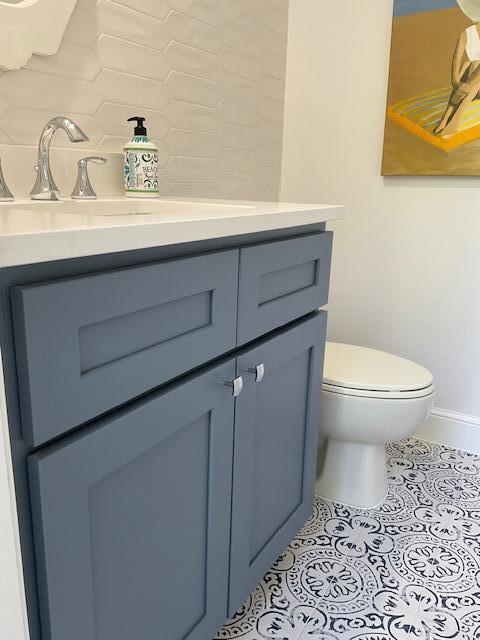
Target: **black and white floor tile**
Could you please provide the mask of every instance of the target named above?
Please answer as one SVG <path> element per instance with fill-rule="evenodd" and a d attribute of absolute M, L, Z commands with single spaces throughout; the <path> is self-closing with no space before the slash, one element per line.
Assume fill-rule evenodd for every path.
<path fill-rule="evenodd" d="M 217 640 L 411 640 L 480 640 L 480 457 L 418 440 L 410 439 L 388 446 L 389 495 L 379 508 L 367 512 L 316 498 L 313 514 L 302 530 L 241 609 L 218 633 Z"/>

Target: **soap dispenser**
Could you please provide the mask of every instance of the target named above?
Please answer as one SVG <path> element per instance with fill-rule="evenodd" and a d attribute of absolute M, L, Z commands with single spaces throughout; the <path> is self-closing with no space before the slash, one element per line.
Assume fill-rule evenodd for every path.
<path fill-rule="evenodd" d="M 145 198 L 158 196 L 158 149 L 153 142 L 149 139 L 145 125 L 145 118 L 136 116 L 128 119 L 128 122 L 137 122 L 134 131 L 134 135 L 131 141 L 126 144 L 124 148 L 125 156 L 124 168 L 125 190 L 125 195 L 129 197 Z"/>

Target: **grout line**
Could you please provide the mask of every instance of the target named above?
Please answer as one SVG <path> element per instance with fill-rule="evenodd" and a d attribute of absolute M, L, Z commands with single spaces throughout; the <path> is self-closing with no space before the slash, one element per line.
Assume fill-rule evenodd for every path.
<path fill-rule="evenodd" d="M 122 43 L 126 43 L 133 46 L 143 49 L 151 53 L 159 54 L 164 53 L 166 48 L 167 48 L 168 44 L 163 47 L 163 49 L 159 49 L 133 41 L 129 40 L 126 38 L 113 35 L 107 32 L 101 32 L 97 37 L 96 44 L 103 37 L 112 39 Z"/>
<path fill-rule="evenodd" d="M 191 43 L 176 39 L 177 38 L 170 38 L 168 43 L 164 49 L 164 53 L 171 42 L 177 43 L 199 51 L 206 54 L 213 56 L 217 58 L 217 62 L 219 62 L 219 53 L 224 45 L 222 44 L 216 52 L 211 51 L 203 48 L 197 45 L 198 44 L 192 45 Z"/>
<path fill-rule="evenodd" d="M 136 7 L 135 8 L 118 1 L 119 0 L 107 0 L 107 3 L 114 4 L 120 7 L 126 11 L 130 11 L 136 13 L 138 13 L 152 20 L 159 22 L 163 24 L 165 20 L 168 16 L 172 10 L 171 8 L 164 17 L 165 18 L 160 18 L 143 10 Z"/>
<path fill-rule="evenodd" d="M 117 73 L 117 74 L 126 76 L 130 78 L 135 78 L 136 80 L 147 81 L 159 84 L 164 85 L 166 79 L 162 80 L 155 79 L 128 71 L 116 69 L 112 67 L 106 66 L 102 66 L 100 72 L 105 71 L 105 70 Z M 167 74 L 170 75 L 171 71 Z"/>
<path fill-rule="evenodd" d="M 213 24 L 203 19 L 196 16 L 193 16 L 190 14 L 177 8 L 171 8 L 163 20 L 164 22 L 168 16 L 174 11 L 178 13 L 188 17 L 210 27 L 210 28 L 218 30 L 222 20 L 221 17 L 217 24 Z"/>
<path fill-rule="evenodd" d="M 95 116 L 99 110 L 105 106 L 117 106 L 136 109 L 141 109 L 146 112 L 149 112 L 158 116 L 164 117 L 165 119 L 169 119 L 165 115 L 163 111 L 141 106 L 138 104 L 129 104 L 121 102 L 117 102 L 110 100 L 106 100 L 102 102 L 102 103 L 95 113 Z"/>
<path fill-rule="evenodd" d="M 170 38 L 169 42 L 164 49 L 165 52 L 171 42 L 187 47 L 196 51 L 201 51 L 201 52 L 216 58 L 219 63 L 219 54 L 222 47 L 215 53 L 209 51 L 201 48 L 196 45 L 191 44 L 175 38 Z"/>

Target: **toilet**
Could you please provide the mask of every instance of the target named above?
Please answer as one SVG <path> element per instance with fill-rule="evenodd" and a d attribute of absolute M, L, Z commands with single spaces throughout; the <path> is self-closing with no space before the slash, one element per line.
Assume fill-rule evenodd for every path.
<path fill-rule="evenodd" d="M 316 484 L 317 495 L 351 506 L 368 509 L 379 505 L 387 495 L 387 482 L 385 444 L 413 435 L 426 420 L 433 406 L 434 388 L 432 372 L 409 360 L 377 350 L 343 343 L 327 342 L 326 346 L 321 408 L 321 422 L 320 433 L 326 440 L 324 457 Z"/>

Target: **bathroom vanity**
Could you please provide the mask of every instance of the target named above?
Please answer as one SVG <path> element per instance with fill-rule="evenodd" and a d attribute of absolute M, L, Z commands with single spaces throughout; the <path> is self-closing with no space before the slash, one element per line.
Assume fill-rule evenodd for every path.
<path fill-rule="evenodd" d="M 6 469 L 13 471 L 17 508 L 12 513 L 13 535 L 18 521 L 23 577 L 31 640 L 210 640 L 229 615 L 235 612 L 307 519 L 312 509 L 326 312 L 317 310 L 327 303 L 332 241 L 324 222 L 341 217 L 343 208 L 275 203 L 204 202 L 196 200 L 131 202 L 121 198 L 90 203 L 18 203 L 0 206 L 0 293 L 3 299 L 0 332 L 8 423 L 2 426 L 10 438 Z M 6 575 L 0 558 L 0 582 L 13 584 L 14 577 Z M 3 498 L 9 485 L 0 486 Z"/>

